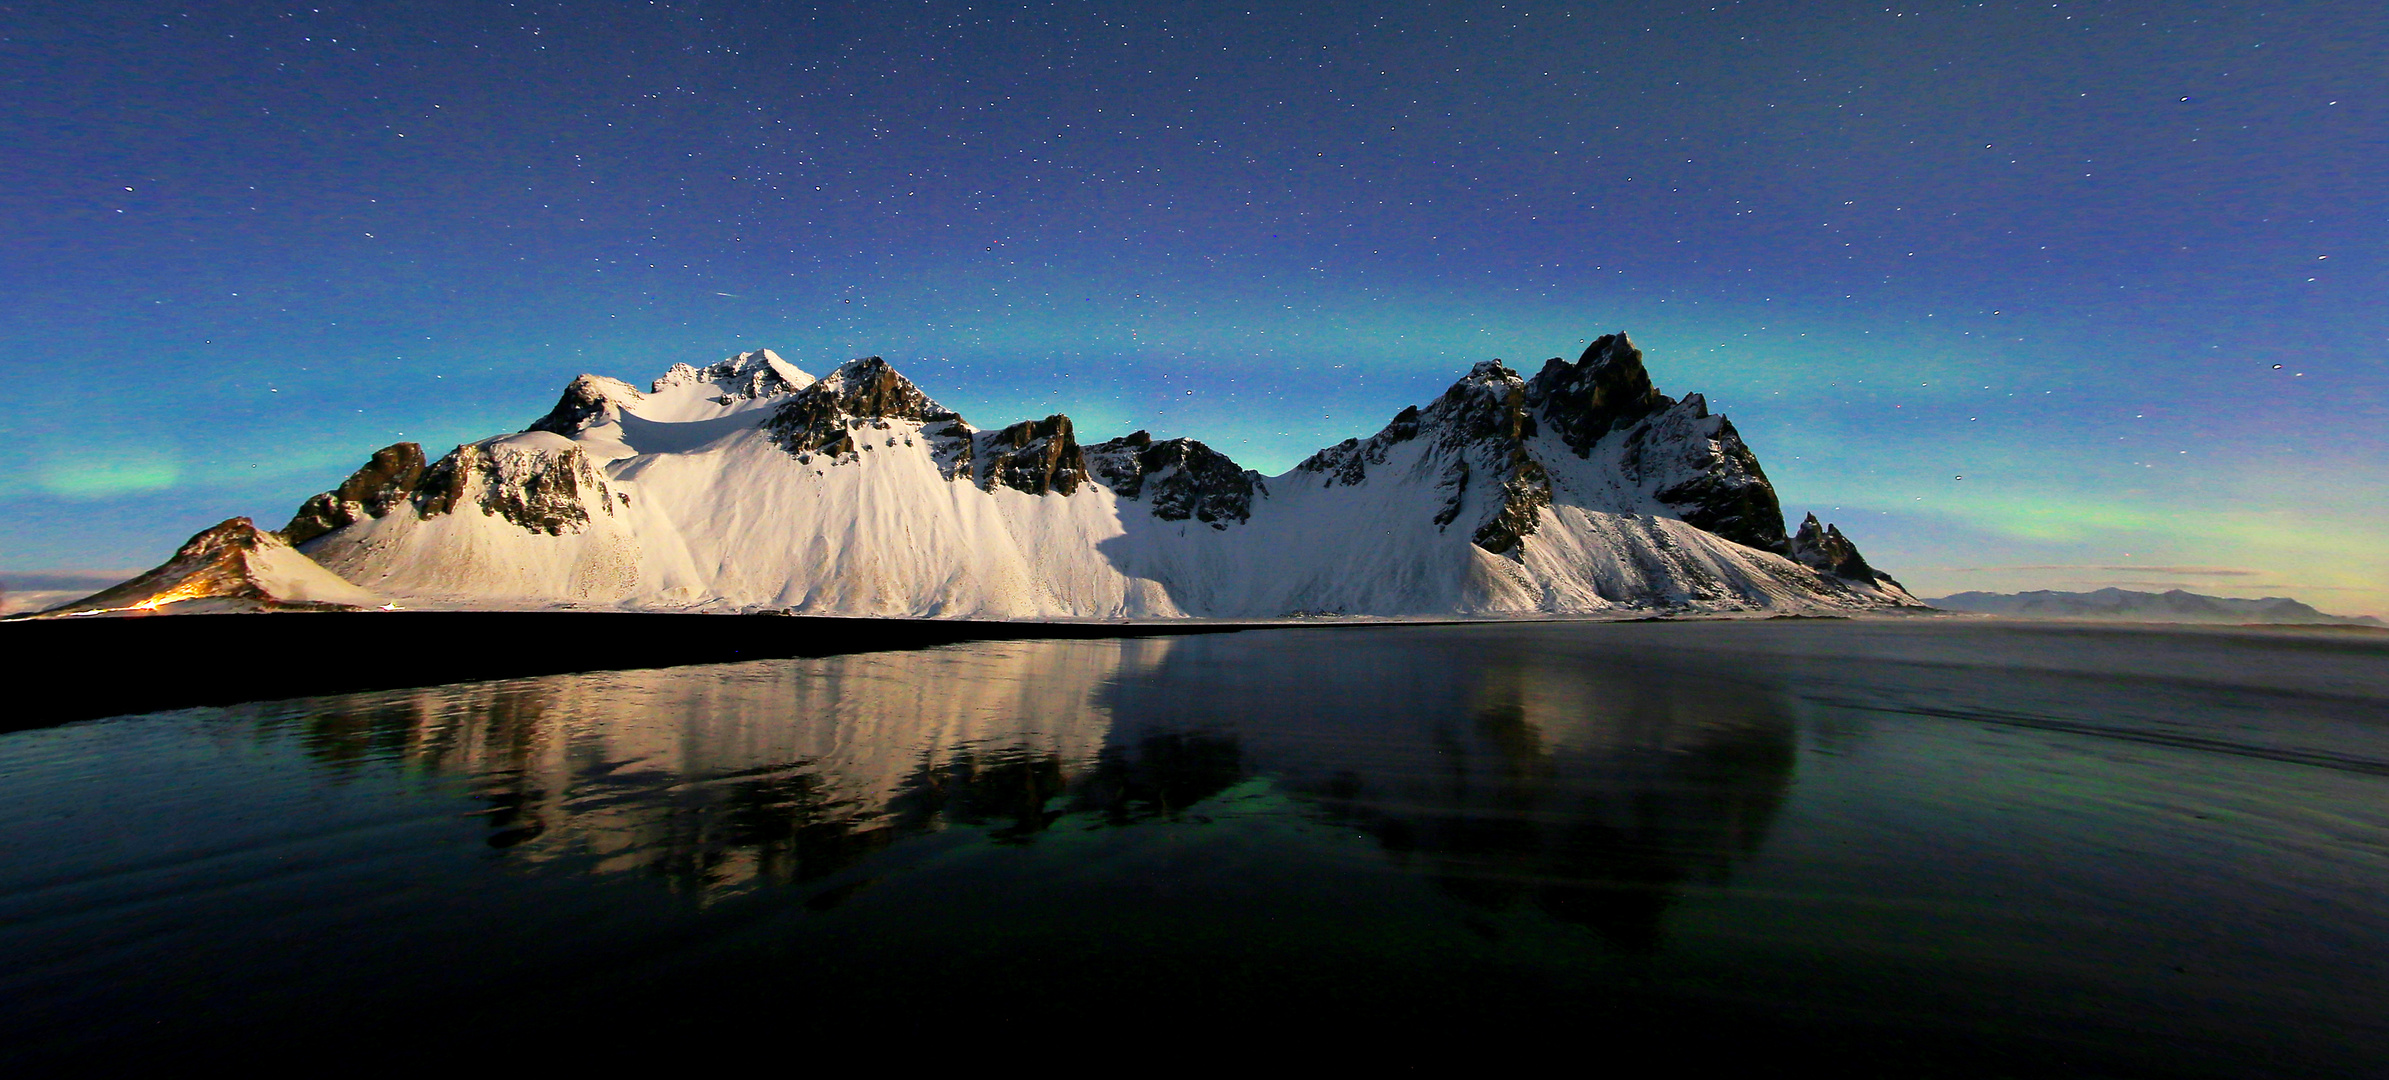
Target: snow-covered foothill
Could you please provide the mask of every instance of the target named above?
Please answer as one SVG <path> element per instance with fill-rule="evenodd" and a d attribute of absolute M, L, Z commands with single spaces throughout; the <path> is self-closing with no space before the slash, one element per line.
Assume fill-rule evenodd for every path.
<path fill-rule="evenodd" d="M 356 586 L 309 559 L 275 533 L 257 529 L 249 518 L 232 518 L 194 535 L 162 566 L 106 590 L 51 609 L 43 615 L 59 617 L 163 612 L 295 610 L 332 610 L 377 607 L 385 602 L 379 595 Z"/>
<path fill-rule="evenodd" d="M 740 354 L 706 367 L 675 366 L 648 388 L 585 374 L 527 432 L 470 443 L 431 463 L 410 443 L 385 449 L 341 487 L 309 501 L 287 531 L 311 557 L 351 581 L 414 603 L 456 607 L 556 605 L 988 618 L 1275 617 L 1297 614 L 1521 616 L 1656 611 L 1824 611 L 1914 605 L 1912 597 L 1854 557 L 1821 557 L 1786 536 L 1773 488 L 1731 425 L 1694 394 L 1680 402 L 1657 393 L 1630 340 L 1610 334 L 1573 363 L 1554 358 L 1531 380 L 1497 361 L 1480 364 L 1430 405 L 1404 410 L 1378 434 L 1325 449 L 1283 475 L 1263 478 L 1199 442 L 1134 434 L 1082 447 L 1064 415 L 979 431 L 876 356 L 847 362 L 817 380 L 766 350 Z"/>

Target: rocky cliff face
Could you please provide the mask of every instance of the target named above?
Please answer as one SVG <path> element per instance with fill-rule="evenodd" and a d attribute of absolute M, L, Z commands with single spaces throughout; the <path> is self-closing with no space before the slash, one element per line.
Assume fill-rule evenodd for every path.
<path fill-rule="evenodd" d="M 414 501 L 424 518 L 452 512 L 466 504 L 528 530 L 554 535 L 580 531 L 590 524 L 592 513 L 613 514 L 618 503 L 627 504 L 628 496 L 614 494 L 581 448 L 518 439 L 463 445 L 427 469 Z"/>
<path fill-rule="evenodd" d="M 1653 483 L 1655 499 L 1690 524 L 1747 546 L 1783 554 L 1787 552 L 1780 502 L 1758 461 L 1726 417 L 1709 415 L 1703 395 L 1693 394 L 1664 411 L 1627 427 L 1620 462 L 1628 477 Z"/>
<path fill-rule="evenodd" d="M 613 492 L 581 447 L 548 431 L 462 445 L 427 467 L 419 444 L 403 443 L 385 447 L 337 489 L 309 498 L 279 535 L 293 545 L 303 545 L 347 526 L 404 509 L 424 519 L 454 512 L 461 506 L 474 508 L 527 530 L 556 535 L 579 531 L 589 525 L 592 513 L 613 514 L 630 496 Z"/>
<path fill-rule="evenodd" d="M 1856 548 L 1833 524 L 1821 524 L 1815 514 L 1809 513 L 1796 534 L 1789 541 L 1787 554 L 1800 563 L 1844 579 L 1869 583 L 1882 582 L 1901 589 L 1897 581 L 1870 566 Z"/>
<path fill-rule="evenodd" d="M 1551 358 L 1526 387 L 1526 403 L 1544 418 L 1555 434 L 1580 457 L 1586 457 L 1593 446 L 1610 432 L 1672 407 L 1676 402 L 1657 391 L 1644 365 L 1641 351 L 1623 333 L 1604 335 L 1594 341 L 1573 365 L 1558 357 Z"/>
<path fill-rule="evenodd" d="M 1220 530 L 1249 519 L 1259 476 L 1197 440 L 1182 438 L 1156 442 L 1143 430 L 1084 448 L 1088 470 L 1094 479 L 1124 499 L 1143 501 L 1155 517 L 1165 521 L 1184 521 L 1190 517 Z"/>
<path fill-rule="evenodd" d="M 1623 441 L 1618 461 L 1630 482 L 1653 482 L 1655 498 L 1695 526 L 1750 547 L 1787 554 L 1780 502 L 1755 457 L 1726 418 L 1711 416 L 1701 395 L 1694 394 L 1679 402 L 1658 391 L 1645 368 L 1641 351 L 1622 333 L 1599 337 L 1573 364 L 1553 357 L 1527 386 L 1527 400 L 1546 425 L 1580 458 L 1588 458 L 1606 439 Z"/>
<path fill-rule="evenodd" d="M 1022 421 L 998 431 L 976 435 L 972 445 L 978 486 L 989 491 L 999 485 L 1038 496 L 1050 492 L 1065 496 L 1075 493 L 1087 478 L 1087 466 L 1069 417 L 1057 414 L 1038 421 Z"/>
<path fill-rule="evenodd" d="M 1438 501 L 1433 521 L 1447 530 L 1471 503 L 1472 487 L 1490 493 L 1478 520 L 1467 526 L 1472 543 L 1495 555 L 1513 552 L 1537 527 L 1539 509 L 1551 504 L 1550 478 L 1526 445 L 1541 430 L 1536 414 L 1528 406 L 1528 384 L 1500 360 L 1481 362 L 1424 409 L 1404 408 L 1380 432 L 1366 440 L 1348 440 L 1321 451 L 1297 466 L 1295 470 L 1320 475 L 1329 486 L 1362 484 L 1376 468 L 1387 465 L 1396 446 L 1424 439 L 1426 456 L 1416 468 L 1432 469 Z"/>
<path fill-rule="evenodd" d="M 1534 450 L 1547 431 L 1567 445 L 1592 445 L 1626 412 L 1606 404 L 1594 409 L 1585 403 L 1621 399 L 1638 410 L 1655 397 L 1646 376 L 1615 393 L 1600 390 L 1597 377 L 1615 377 L 1615 368 L 1602 368 L 1566 384 L 1548 377 L 1554 371 L 1577 376 L 1580 370 L 1555 359 L 1533 383 L 1499 360 L 1480 363 L 1424 409 L 1405 408 L 1381 431 L 1367 440 L 1351 440 L 1323 450 L 1296 467 L 1321 476 L 1328 485 L 1358 485 L 1390 461 L 1395 447 L 1422 439 L 1426 455 L 1416 467 L 1432 470 L 1435 495 L 1434 524 L 1447 530 L 1474 506 L 1474 519 L 1465 526 L 1471 542 L 1492 555 L 1514 554 L 1539 525 L 1542 510 L 1553 503 L 1551 472 Z"/>
<path fill-rule="evenodd" d="M 425 456 L 419 444 L 404 441 L 374 452 L 369 461 L 334 490 L 309 498 L 279 533 L 289 543 L 296 546 L 367 518 L 380 518 L 408 500 L 421 485 L 426 468 Z"/>
<path fill-rule="evenodd" d="M 790 397 L 763 425 L 783 448 L 809 465 L 819 454 L 834 464 L 877 449 L 909 444 L 917 431 L 947 479 L 965 478 L 986 491 L 999 486 L 1034 494 L 1073 494 L 1087 478 L 1086 464 L 1069 419 L 1059 414 L 1036 421 L 1024 421 L 993 432 L 976 431 L 956 413 L 937 403 L 878 356 L 850 362 Z"/>

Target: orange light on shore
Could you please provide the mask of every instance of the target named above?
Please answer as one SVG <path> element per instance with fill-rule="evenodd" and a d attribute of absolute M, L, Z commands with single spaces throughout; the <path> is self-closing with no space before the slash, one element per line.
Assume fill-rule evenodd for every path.
<path fill-rule="evenodd" d="M 194 585 L 188 583 L 123 609 L 129 611 L 153 611 L 166 605 L 184 600 L 201 598 L 207 595 L 204 590 Z"/>

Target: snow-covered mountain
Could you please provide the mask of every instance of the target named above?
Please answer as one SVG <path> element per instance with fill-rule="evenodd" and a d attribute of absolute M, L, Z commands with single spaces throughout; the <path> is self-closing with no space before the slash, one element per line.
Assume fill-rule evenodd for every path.
<path fill-rule="evenodd" d="M 2031 591 L 2016 593 L 1965 592 L 1927 601 L 1934 606 L 1956 611 L 2030 618 L 2050 619 L 2231 624 L 2348 625 L 2384 626 L 2383 621 L 2375 617 L 2329 615 L 2291 598 L 2240 599 L 2210 596 L 2177 589 L 2156 593 L 2108 587 L 2090 592 Z"/>
<path fill-rule="evenodd" d="M 521 432 L 465 445 L 434 462 L 407 442 L 383 449 L 343 485 L 307 501 L 282 534 L 328 570 L 413 605 L 692 608 L 959 617 L 1274 617 L 1294 613 L 1518 615 L 1636 610 L 1853 610 L 1915 603 L 1895 581 L 1873 570 L 1838 531 L 1813 521 L 1788 538 L 1774 490 L 1730 423 L 1693 394 L 1678 402 L 1656 391 L 1632 342 L 1611 334 L 1572 363 L 1555 357 L 1530 379 L 1498 361 L 1481 363 L 1426 407 L 1404 409 L 1379 433 L 1326 448 L 1283 475 L 1264 478 L 1194 439 L 1153 440 L 1144 431 L 1083 446 L 1065 415 L 980 431 L 876 357 L 851 361 L 816 379 L 766 350 L 736 355 L 703 369 L 678 365 L 646 389 L 590 374 L 572 381 L 553 410 Z"/>
<path fill-rule="evenodd" d="M 1812 514 L 1788 537 L 1775 491 L 1731 424 L 1695 394 L 1678 401 L 1658 392 L 1630 340 L 1610 334 L 1572 363 L 1555 357 L 1530 379 L 1497 360 L 1479 364 L 1428 406 L 1402 409 L 1381 432 L 1321 450 L 1285 474 L 1266 478 L 1193 439 L 1155 440 L 1142 431 L 1083 446 L 1065 415 L 980 431 L 874 356 L 846 363 L 819 379 L 762 350 L 700 368 L 678 364 L 646 388 L 583 374 L 526 430 L 465 445 L 432 462 L 413 442 L 385 447 L 337 488 L 309 499 L 278 534 L 236 518 L 197 535 L 163 567 L 53 613 L 380 605 L 738 610 L 978 618 L 1271 617 L 1299 614 L 1518 616 L 1631 611 L 1828 611 L 1916 605 L 1915 600 Z"/>

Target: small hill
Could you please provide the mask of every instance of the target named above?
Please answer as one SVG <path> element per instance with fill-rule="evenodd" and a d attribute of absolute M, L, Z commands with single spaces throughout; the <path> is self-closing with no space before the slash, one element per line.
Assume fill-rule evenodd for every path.
<path fill-rule="evenodd" d="M 273 533 L 257 529 L 249 518 L 233 518 L 194 535 L 165 564 L 123 583 L 45 612 L 44 617 L 175 611 L 351 610 L 383 604 L 382 599 L 326 570 Z"/>

